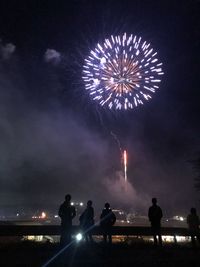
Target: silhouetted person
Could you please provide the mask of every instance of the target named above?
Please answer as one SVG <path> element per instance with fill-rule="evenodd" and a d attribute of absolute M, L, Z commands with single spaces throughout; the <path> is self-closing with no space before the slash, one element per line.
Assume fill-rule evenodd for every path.
<path fill-rule="evenodd" d="M 163 217 L 162 210 L 157 204 L 157 200 L 156 198 L 152 198 L 152 204 L 153 204 L 149 209 L 148 213 L 149 221 L 151 222 L 151 226 L 152 232 L 154 239 L 154 245 L 157 245 L 158 241 L 157 242 L 157 237 L 158 235 L 159 243 L 162 246 L 161 228 L 161 218 Z"/>
<path fill-rule="evenodd" d="M 90 199 L 87 203 L 87 206 L 83 213 L 81 215 L 79 219 L 81 227 L 85 233 L 84 235 L 85 235 L 86 242 L 93 242 L 92 236 L 90 231 L 92 227 L 94 224 L 94 210 L 92 206 L 92 202 Z"/>
<path fill-rule="evenodd" d="M 200 244 L 200 234 L 199 230 L 200 220 L 198 214 L 197 216 L 196 210 L 195 208 L 191 208 L 190 213 L 187 217 L 187 222 L 188 226 L 191 236 L 192 245 L 195 246 L 196 244 L 195 239 L 195 235 L 197 239 Z"/>
<path fill-rule="evenodd" d="M 67 194 L 65 197 L 65 200 L 61 205 L 59 209 L 58 215 L 60 216 L 61 220 L 61 233 L 60 242 L 61 246 L 64 246 L 71 242 L 71 236 L 72 220 L 76 215 L 76 211 L 74 206 L 71 206 L 71 195 Z"/>
<path fill-rule="evenodd" d="M 100 226 L 102 227 L 103 233 L 104 242 L 106 243 L 108 241 L 109 243 L 110 245 L 112 242 L 112 236 L 111 231 L 112 233 L 112 227 L 115 223 L 116 221 L 116 217 L 114 213 L 112 211 L 109 203 L 105 203 L 105 207 L 102 211 L 100 218 Z M 108 238 L 108 240 L 106 239 Z"/>

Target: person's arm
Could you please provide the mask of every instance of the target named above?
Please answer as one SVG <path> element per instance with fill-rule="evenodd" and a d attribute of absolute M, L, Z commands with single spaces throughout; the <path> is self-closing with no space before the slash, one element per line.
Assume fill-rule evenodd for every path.
<path fill-rule="evenodd" d="M 162 209 L 160 207 L 160 220 L 163 216 Z"/>
<path fill-rule="evenodd" d="M 61 205 L 58 212 L 59 217 L 62 218 L 63 216 L 62 205 Z"/>
<path fill-rule="evenodd" d="M 91 216 L 92 214 L 92 220 L 94 217 L 94 209 L 92 207 Z"/>
<path fill-rule="evenodd" d="M 79 220 L 81 226 L 83 223 L 83 222 L 85 211 L 80 215 Z"/>
<path fill-rule="evenodd" d="M 103 210 L 100 216 L 101 221 L 102 220 L 104 216 L 103 214 Z"/>
<path fill-rule="evenodd" d="M 189 214 L 187 217 L 187 224 L 189 224 Z"/>
<path fill-rule="evenodd" d="M 114 213 L 112 212 L 113 221 L 113 225 L 114 225 L 116 221 L 116 217 Z"/>
<path fill-rule="evenodd" d="M 75 207 L 73 207 L 72 214 L 72 219 L 76 216 L 76 212 Z"/>
<path fill-rule="evenodd" d="M 151 220 L 151 208 L 149 208 L 148 212 L 148 216 L 150 222 Z"/>

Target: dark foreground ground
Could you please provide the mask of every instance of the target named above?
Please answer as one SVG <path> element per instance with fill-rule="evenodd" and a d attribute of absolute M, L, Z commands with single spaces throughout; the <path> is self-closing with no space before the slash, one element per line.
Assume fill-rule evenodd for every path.
<path fill-rule="evenodd" d="M 180 245 L 166 244 L 161 248 L 155 248 L 151 243 L 131 244 L 117 243 L 119 244 L 114 244 L 110 247 L 107 247 L 102 244 L 95 244 L 91 246 L 88 246 L 84 244 L 75 245 L 69 249 L 68 249 L 47 266 L 52 267 L 69 267 L 106 267 L 131 266 L 150 267 L 148 266 L 160 267 L 164 266 L 169 267 L 174 266 L 179 267 L 200 267 L 200 247 L 196 248 L 192 248 L 189 244 L 185 245 Z M 26 242 L 15 244 L 7 244 L 0 247 L 0 267 L 35 267 L 42 266 L 59 251 L 59 246 L 54 244 L 42 244 Z"/>

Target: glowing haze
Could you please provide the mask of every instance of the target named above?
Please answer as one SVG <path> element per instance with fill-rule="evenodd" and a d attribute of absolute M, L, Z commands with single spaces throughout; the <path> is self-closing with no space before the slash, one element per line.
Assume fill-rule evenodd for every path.
<path fill-rule="evenodd" d="M 133 36 L 132 33 L 129 37 L 125 32 L 122 36 L 115 36 L 111 35 L 110 39 L 106 39 L 102 45 L 98 43 L 94 50 L 91 50 L 89 56 L 85 59 L 85 63 L 83 67 L 83 79 L 85 83 L 85 87 L 89 92 L 92 99 L 98 101 L 103 106 L 107 106 L 111 109 L 132 109 L 147 100 L 151 99 L 154 92 L 159 88 L 158 85 L 160 81 L 160 75 L 164 74 L 162 70 L 162 63 L 160 63 L 157 57 L 157 52 L 151 47 L 150 43 L 143 41 L 141 37 Z"/>

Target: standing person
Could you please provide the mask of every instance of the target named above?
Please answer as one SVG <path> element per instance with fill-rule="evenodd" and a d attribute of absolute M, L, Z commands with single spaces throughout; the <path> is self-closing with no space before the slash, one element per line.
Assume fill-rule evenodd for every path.
<path fill-rule="evenodd" d="M 94 224 L 94 208 L 92 206 L 92 202 L 90 199 L 87 203 L 87 206 L 83 213 L 81 215 L 79 219 L 82 230 L 83 229 L 85 237 L 87 243 L 90 242 L 92 243 L 93 241 L 91 231 L 90 231 L 92 227 Z"/>
<path fill-rule="evenodd" d="M 60 242 L 61 246 L 64 246 L 71 242 L 71 236 L 72 220 L 76 215 L 76 211 L 74 206 L 71 206 L 71 196 L 72 195 L 68 194 L 65 196 L 65 200 L 60 206 L 58 214 L 60 216 L 61 220 L 61 235 Z"/>
<path fill-rule="evenodd" d="M 151 227 L 154 239 L 154 245 L 157 245 L 158 242 L 157 237 L 158 236 L 159 241 L 159 245 L 162 246 L 161 228 L 161 218 L 163 217 L 162 210 L 157 204 L 157 200 L 156 198 L 152 198 L 152 204 L 153 204 L 149 209 L 148 214 L 149 220 L 151 223 Z"/>
<path fill-rule="evenodd" d="M 106 243 L 108 238 L 109 245 L 110 244 L 112 243 L 112 236 L 111 231 L 112 233 L 112 227 L 115 223 L 116 221 L 116 217 L 114 213 L 113 213 L 109 203 L 105 203 L 105 207 L 102 211 L 100 218 L 100 226 L 102 227 L 103 233 L 104 242 Z"/>
<path fill-rule="evenodd" d="M 187 217 L 187 222 L 188 226 L 191 236 L 192 245 L 195 246 L 196 244 L 195 240 L 195 236 L 196 236 L 199 243 L 200 243 L 200 234 L 199 229 L 200 221 L 199 217 L 196 212 L 196 209 L 195 208 L 191 208 L 190 213 Z"/>

